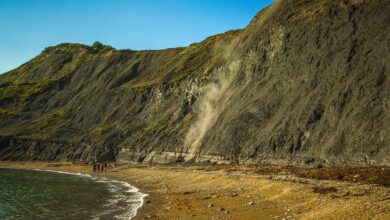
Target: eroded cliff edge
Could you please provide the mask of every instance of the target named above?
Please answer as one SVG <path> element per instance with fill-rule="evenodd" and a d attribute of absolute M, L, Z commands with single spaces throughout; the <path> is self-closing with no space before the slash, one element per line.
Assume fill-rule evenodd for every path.
<path fill-rule="evenodd" d="M 40 55 L 18 68 L 0 76 L 0 131 L 1 135 L 0 160 L 67 160 L 72 161 L 115 160 L 129 162 L 152 162 L 161 163 L 189 161 L 193 162 L 208 161 L 212 162 L 265 163 L 288 165 L 390 165 L 389 63 L 390 57 L 390 2 L 377 0 L 341 1 L 332 0 L 314 1 L 291 0 L 279 1 L 261 11 L 245 29 L 214 36 L 185 48 L 179 48 L 156 51 L 135 51 L 106 48 L 93 52 L 89 46 L 74 44 L 65 44 L 45 49 Z"/>

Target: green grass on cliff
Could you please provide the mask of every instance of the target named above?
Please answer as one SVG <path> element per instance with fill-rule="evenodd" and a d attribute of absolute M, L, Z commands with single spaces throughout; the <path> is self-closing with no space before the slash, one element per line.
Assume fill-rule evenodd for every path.
<path fill-rule="evenodd" d="M 150 124 L 143 130 L 147 133 L 159 133 L 164 130 L 167 126 L 168 125 L 162 124 Z"/>
<path fill-rule="evenodd" d="M 57 138 L 52 136 L 49 134 L 54 134 L 62 129 L 61 128 L 69 126 L 71 122 L 71 111 L 64 108 L 60 108 L 33 120 L 28 122 L 24 122 L 16 124 L 13 128 L 4 131 L 0 129 L 0 136 L 12 135 L 22 137 L 31 137 L 35 139 Z"/>

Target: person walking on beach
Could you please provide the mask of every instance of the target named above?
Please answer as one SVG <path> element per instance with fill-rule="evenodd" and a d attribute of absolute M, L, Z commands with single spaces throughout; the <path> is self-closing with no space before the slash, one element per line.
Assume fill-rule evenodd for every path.
<path fill-rule="evenodd" d="M 100 173 L 103 173 L 104 169 L 104 164 L 102 163 L 100 163 Z"/>
<path fill-rule="evenodd" d="M 96 168 L 98 174 L 100 171 L 100 164 L 99 162 L 96 164 Z"/>
<path fill-rule="evenodd" d="M 93 163 L 93 173 L 97 172 L 96 171 L 97 165 L 96 163 Z"/>

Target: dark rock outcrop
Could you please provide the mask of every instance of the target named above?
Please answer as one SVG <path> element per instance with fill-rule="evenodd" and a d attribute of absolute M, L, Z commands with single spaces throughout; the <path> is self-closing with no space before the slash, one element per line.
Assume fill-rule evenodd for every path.
<path fill-rule="evenodd" d="M 8 160 L 31 161 L 63 161 L 88 162 L 114 160 L 115 158 L 115 153 L 112 149 L 104 148 L 93 148 L 89 145 L 76 143 L 72 143 L 61 141 L 56 141 L 36 140 L 8 137 L 2 137 L 0 141 L 0 160 Z"/>
<path fill-rule="evenodd" d="M 390 56 L 390 2 L 377 0 L 328 0 L 314 1 L 293 0 L 289 1 L 278 1 L 258 14 L 247 28 L 211 37 L 202 42 L 188 47 L 155 51 L 128 51 L 106 48 L 91 54 L 88 46 L 73 44 L 65 44 L 49 48 L 29 62 L 14 70 L 0 76 L 0 132 L 4 137 L 1 141 L 0 159 L 27 160 L 55 160 L 88 161 L 96 159 L 109 159 L 132 162 L 154 162 L 159 163 L 195 161 L 311 165 L 390 165 L 390 157 L 389 64 Z"/>

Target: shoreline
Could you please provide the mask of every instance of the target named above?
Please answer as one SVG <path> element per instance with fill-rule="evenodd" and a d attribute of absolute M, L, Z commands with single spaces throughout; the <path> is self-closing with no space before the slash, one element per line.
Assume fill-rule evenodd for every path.
<path fill-rule="evenodd" d="M 143 193 L 136 187 L 125 181 L 117 180 L 96 175 L 92 175 L 83 173 L 77 173 L 64 171 L 54 170 L 37 169 L 33 169 L 31 170 L 45 172 L 50 172 L 68 175 L 82 176 L 85 177 L 90 178 L 96 181 L 103 181 L 112 183 L 113 182 L 119 183 L 126 187 L 128 189 L 126 192 L 136 193 L 139 200 L 137 203 L 135 210 L 132 210 L 129 212 L 130 218 L 134 218 L 137 214 L 138 210 L 144 205 L 144 201 L 148 194 Z"/>
<path fill-rule="evenodd" d="M 232 171 L 231 167 L 220 169 L 216 166 L 199 167 L 195 166 L 158 166 L 136 165 L 117 165 L 109 168 L 107 173 L 93 174 L 91 166 L 77 164 L 53 162 L 18 162 L 0 161 L 0 168 L 27 169 L 43 169 L 51 171 L 62 171 L 66 172 L 88 174 L 92 176 L 106 177 L 118 181 L 123 181 L 139 189 L 141 193 L 149 194 L 143 199 L 143 204 L 137 211 L 136 219 L 209 219 L 213 217 L 217 219 L 364 219 L 390 219 L 390 189 L 382 186 L 359 182 L 355 183 L 342 181 L 306 179 L 288 174 L 258 174 L 244 169 Z"/>

